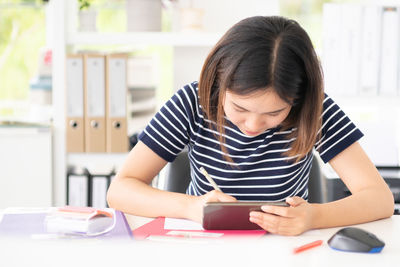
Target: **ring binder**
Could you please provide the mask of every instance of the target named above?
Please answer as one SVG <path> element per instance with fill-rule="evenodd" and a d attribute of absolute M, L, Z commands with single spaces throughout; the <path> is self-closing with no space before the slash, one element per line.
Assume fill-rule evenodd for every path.
<path fill-rule="evenodd" d="M 84 139 L 84 105 L 83 72 L 83 57 L 80 55 L 68 55 L 66 61 L 66 100 L 67 104 L 66 129 L 66 148 L 67 152 L 85 152 Z"/>
<path fill-rule="evenodd" d="M 106 55 L 106 131 L 106 142 L 107 152 L 120 153 L 127 152 L 129 148 L 127 130 L 127 109 L 126 105 L 127 97 L 127 56 L 123 54 Z"/>
<path fill-rule="evenodd" d="M 105 58 L 103 55 L 91 54 L 84 54 L 84 67 L 85 73 L 84 77 L 85 105 L 85 152 L 106 152 L 106 139 L 105 116 Z"/>

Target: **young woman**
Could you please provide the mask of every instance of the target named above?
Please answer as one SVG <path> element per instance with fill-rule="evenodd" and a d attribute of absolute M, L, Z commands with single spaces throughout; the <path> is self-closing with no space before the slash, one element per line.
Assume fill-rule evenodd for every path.
<path fill-rule="evenodd" d="M 214 47 L 204 63 L 199 82 L 190 83 L 179 90 L 160 110 L 140 135 L 138 144 L 131 151 L 124 165 L 111 185 L 107 195 L 110 206 L 128 213 L 152 217 L 160 216 L 185 218 L 200 222 L 202 217 L 202 206 L 210 201 L 286 201 L 290 207 L 263 206 L 263 212 L 251 212 L 249 219 L 269 232 L 285 235 L 297 235 L 310 229 L 348 225 L 370 221 L 391 216 L 394 208 L 393 197 L 388 187 L 357 141 L 363 135 L 330 97 L 324 94 L 321 68 L 309 37 L 296 21 L 280 17 L 263 17 L 259 16 L 245 19 L 233 26 Z M 323 204 L 311 204 L 307 202 L 307 185 L 314 148 L 325 162 L 329 162 L 353 195 L 340 200 Z M 191 170 L 191 181 L 186 194 L 167 192 L 148 186 L 152 180 L 167 163 L 173 161 L 178 153 L 188 147 Z M 205 168 L 223 192 L 216 191 L 198 169 Z"/>

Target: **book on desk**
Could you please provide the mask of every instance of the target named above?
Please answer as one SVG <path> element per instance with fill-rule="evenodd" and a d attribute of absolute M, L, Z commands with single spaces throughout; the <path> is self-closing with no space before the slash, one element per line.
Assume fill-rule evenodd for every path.
<path fill-rule="evenodd" d="M 107 239 L 111 238 L 126 239 L 132 238 L 132 232 L 124 214 L 121 211 L 109 209 L 105 212 L 112 213 L 112 225 L 106 224 L 102 221 L 102 226 L 107 228 L 100 228 L 91 225 L 90 219 L 97 218 L 95 214 L 98 214 L 98 210 L 86 207 L 86 209 L 92 209 L 85 218 L 75 219 L 68 218 L 57 213 L 57 208 L 13 208 L 7 209 L 3 212 L 3 216 L 0 222 L 0 236 L 4 236 L 28 238 L 33 238 L 72 237 L 77 238 L 95 237 L 101 239 Z M 90 231 L 92 229 L 98 232 Z"/>
<path fill-rule="evenodd" d="M 133 234 L 136 240 L 168 241 L 181 241 L 186 242 L 190 240 L 196 242 L 203 238 L 203 241 L 224 238 L 239 238 L 243 237 L 248 238 L 258 238 L 268 233 L 264 230 L 204 230 L 201 224 L 188 220 L 182 219 L 159 217 L 141 226 L 133 231 Z"/>

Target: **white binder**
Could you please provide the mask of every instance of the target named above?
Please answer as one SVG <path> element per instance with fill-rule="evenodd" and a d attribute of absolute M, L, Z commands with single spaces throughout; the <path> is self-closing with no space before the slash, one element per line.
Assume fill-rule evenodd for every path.
<path fill-rule="evenodd" d="M 107 197 L 108 181 L 108 177 L 106 176 L 92 176 L 92 198 L 91 203 L 92 201 L 92 207 L 99 208 L 106 208 L 107 206 Z"/>
<path fill-rule="evenodd" d="M 380 48 L 381 20 L 381 8 L 375 5 L 368 5 L 364 7 L 363 13 L 362 34 L 362 49 L 361 53 L 360 78 L 360 95 L 370 96 L 374 96 L 378 95 L 378 84 L 380 57 L 379 58 Z"/>
<path fill-rule="evenodd" d="M 107 79 L 106 88 L 106 146 L 107 152 L 128 152 L 127 120 L 127 108 L 126 104 L 127 100 L 127 56 L 115 54 L 106 56 L 107 69 L 106 74 Z"/>
<path fill-rule="evenodd" d="M 83 207 L 88 206 L 88 192 L 89 188 L 88 185 L 88 181 L 89 177 L 87 175 L 83 175 L 71 174 L 68 177 L 68 205 L 73 206 Z"/>
<path fill-rule="evenodd" d="M 342 6 L 342 14 L 341 21 L 343 27 L 340 31 L 339 39 L 341 44 L 340 47 L 340 62 L 339 73 L 341 95 L 354 96 L 359 92 L 361 53 L 360 54 L 361 48 L 362 16 L 362 6 L 355 4 L 347 4 Z M 339 91 L 339 88 L 335 89 Z"/>
<path fill-rule="evenodd" d="M 84 152 L 85 149 L 84 144 L 84 103 L 83 60 L 82 55 L 68 55 L 66 61 L 66 125 L 66 146 L 67 152 Z"/>
<path fill-rule="evenodd" d="M 324 4 L 323 9 L 323 23 L 322 40 L 323 44 L 322 51 L 322 63 L 324 71 L 324 83 L 325 90 L 328 94 L 333 95 L 340 95 L 342 86 L 340 77 L 341 51 L 341 44 L 340 35 L 343 28 L 342 21 L 342 6 L 335 4 L 329 3 L 331 4 Z"/>
<path fill-rule="evenodd" d="M 85 94 L 85 152 L 105 152 L 106 150 L 105 114 L 105 57 L 102 55 L 89 54 L 84 56 L 85 76 L 84 75 L 85 84 L 84 82 Z"/>
<path fill-rule="evenodd" d="M 397 95 L 397 87 L 399 68 L 399 33 L 400 29 L 399 24 L 399 11 L 400 7 L 395 7 L 386 6 L 382 7 L 381 46 L 381 53 L 379 85 L 379 94 L 385 96 L 393 96 Z"/>

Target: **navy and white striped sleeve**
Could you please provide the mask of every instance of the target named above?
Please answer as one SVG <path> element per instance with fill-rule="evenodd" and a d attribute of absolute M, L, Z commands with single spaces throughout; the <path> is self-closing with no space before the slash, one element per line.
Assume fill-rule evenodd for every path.
<path fill-rule="evenodd" d="M 139 140 L 145 144 L 157 154 L 167 161 L 172 162 L 189 141 L 189 133 L 188 135 L 190 117 L 192 117 L 190 105 L 188 98 L 183 96 L 185 96 L 184 87 L 175 93 L 155 115 L 139 136 Z"/>
<path fill-rule="evenodd" d="M 323 102 L 322 126 L 320 130 L 321 134 L 319 141 L 315 143 L 315 148 L 319 153 L 322 159 L 325 163 L 329 162 L 333 158 L 352 144 L 360 139 L 363 135 L 363 134 L 340 108 L 329 96 L 325 95 L 324 104 Z"/>

